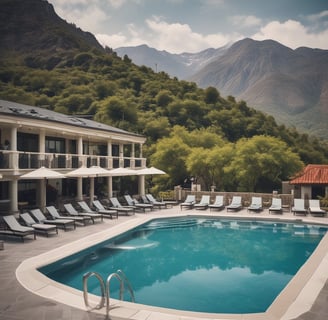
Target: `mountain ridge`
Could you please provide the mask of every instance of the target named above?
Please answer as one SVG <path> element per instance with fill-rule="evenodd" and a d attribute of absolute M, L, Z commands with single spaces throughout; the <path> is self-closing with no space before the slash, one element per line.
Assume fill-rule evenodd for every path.
<path fill-rule="evenodd" d="M 201 51 L 213 55 L 204 60 L 195 60 L 192 66 L 193 74 L 187 71 L 182 78 L 195 83 L 202 88 L 211 87 L 216 87 L 223 96 L 233 96 L 241 100 L 245 100 L 251 106 L 276 118 L 278 122 L 291 126 L 295 126 L 303 131 L 323 137 L 327 136 L 328 130 L 326 124 L 328 120 L 328 77 L 325 71 L 328 67 L 328 50 L 300 47 L 294 50 L 273 40 L 258 41 L 247 38 L 236 42 L 229 46 L 213 50 L 220 51 Z M 192 58 L 202 56 L 198 54 L 192 54 Z M 189 54 L 184 53 L 177 56 L 181 57 Z M 170 73 L 168 68 L 166 72 Z"/>

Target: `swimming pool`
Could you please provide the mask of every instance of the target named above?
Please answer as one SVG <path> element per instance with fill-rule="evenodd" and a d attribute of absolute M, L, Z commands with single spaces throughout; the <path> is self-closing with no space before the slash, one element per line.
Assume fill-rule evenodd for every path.
<path fill-rule="evenodd" d="M 198 217 L 182 218 L 156 219 L 114 238 L 38 269 L 52 279 L 81 290 L 83 274 L 87 271 L 98 271 L 105 280 L 109 273 L 122 268 L 135 289 L 136 302 L 144 304 L 176 309 L 216 313 L 249 313 L 265 311 L 279 293 L 286 285 L 311 254 L 323 236 L 327 229 L 319 226 L 280 222 L 237 220 Z M 99 284 L 95 283 L 89 287 L 92 293 L 98 293 Z"/>

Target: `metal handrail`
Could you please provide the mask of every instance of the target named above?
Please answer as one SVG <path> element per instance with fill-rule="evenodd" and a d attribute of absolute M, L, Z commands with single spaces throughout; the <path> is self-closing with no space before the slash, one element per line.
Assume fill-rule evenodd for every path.
<path fill-rule="evenodd" d="M 113 273 L 109 275 L 106 281 L 106 313 L 108 316 L 110 304 L 110 282 L 113 277 L 117 278 L 120 283 L 120 295 L 119 293 L 120 300 L 123 300 L 124 292 L 124 285 L 123 281 L 119 275 L 120 274 L 114 273 Z"/>
<path fill-rule="evenodd" d="M 105 301 L 105 287 L 103 279 L 98 272 L 89 272 L 83 275 L 83 291 L 84 301 L 86 306 L 89 310 L 96 309 L 98 310 L 104 307 Z M 93 308 L 90 307 L 88 299 L 88 280 L 91 276 L 95 276 L 98 280 L 100 284 L 101 290 L 101 298 L 100 303 Z"/>
<path fill-rule="evenodd" d="M 116 273 L 112 273 L 108 276 L 105 284 L 103 279 L 99 273 L 95 272 L 88 272 L 83 275 L 83 295 L 85 304 L 89 311 L 90 310 L 95 309 L 99 309 L 103 308 L 106 303 L 106 314 L 108 315 L 110 307 L 110 283 L 113 278 L 115 278 L 119 281 L 120 285 L 119 299 L 122 300 L 124 299 L 124 282 L 127 286 L 131 297 L 131 301 L 135 303 L 135 299 L 133 291 L 132 286 L 128 279 L 122 270 L 118 269 Z M 91 308 L 88 299 L 88 279 L 94 275 L 98 280 L 100 284 L 101 290 L 101 298 L 100 303 L 93 308 Z"/>
<path fill-rule="evenodd" d="M 126 283 L 131 297 L 131 301 L 134 302 L 135 302 L 135 298 L 132 286 L 130 282 L 124 272 L 120 269 L 118 269 L 117 272 L 117 274 L 119 274 L 124 282 Z"/>

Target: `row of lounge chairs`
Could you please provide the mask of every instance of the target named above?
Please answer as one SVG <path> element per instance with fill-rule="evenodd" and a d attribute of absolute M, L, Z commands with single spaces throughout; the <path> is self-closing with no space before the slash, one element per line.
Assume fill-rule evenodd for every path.
<path fill-rule="evenodd" d="M 241 196 L 233 196 L 233 197 L 229 205 L 225 206 L 224 203 L 224 197 L 221 195 L 217 195 L 213 204 L 210 203 L 210 195 L 203 195 L 201 199 L 198 203 L 196 202 L 195 195 L 188 195 L 184 202 L 180 204 L 180 208 L 204 210 L 208 208 L 211 210 L 221 210 L 225 208 L 228 211 L 237 211 L 243 208 Z M 326 215 L 326 211 L 320 208 L 320 204 L 319 200 L 309 200 L 309 206 L 306 210 L 304 199 L 294 199 L 294 205 L 291 210 L 294 215 L 299 214 L 310 214 L 314 216 L 322 216 Z M 268 208 L 270 214 L 277 213 L 282 215 L 283 211 L 282 200 L 279 198 L 272 198 L 272 202 L 270 207 Z M 259 212 L 263 210 L 262 199 L 261 197 L 252 197 L 251 204 L 247 207 L 247 211 Z"/>
<path fill-rule="evenodd" d="M 78 201 L 77 204 L 81 210 L 77 210 L 71 203 L 64 203 L 65 215 L 60 214 L 59 210 L 53 206 L 47 206 L 46 209 L 48 216 L 47 218 L 40 209 L 35 209 L 20 214 L 19 217 L 23 225 L 12 215 L 2 217 L 7 229 L 0 230 L 1 235 L 17 236 L 23 239 L 27 236 L 32 235 L 36 240 L 36 233 L 42 233 L 48 236 L 51 234 L 58 234 L 58 227 L 65 230 L 75 229 L 77 224 L 86 226 L 91 223 L 98 221 L 102 222 L 104 217 L 113 218 L 118 218 L 119 215 L 132 215 L 137 211 L 147 212 L 145 210 L 152 210 L 155 208 L 166 208 L 170 203 L 158 201 L 150 194 L 145 195 L 147 196 L 143 196 L 143 204 L 128 195 L 124 196 L 128 204 L 123 206 L 115 196 L 109 199 L 110 203 L 107 207 L 97 199 L 92 202 L 94 209 L 89 206 L 85 201 Z"/>

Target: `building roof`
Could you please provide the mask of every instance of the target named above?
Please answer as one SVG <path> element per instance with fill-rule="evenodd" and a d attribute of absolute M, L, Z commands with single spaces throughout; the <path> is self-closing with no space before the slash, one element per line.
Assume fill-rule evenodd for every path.
<path fill-rule="evenodd" d="M 26 105 L 4 100 L 0 100 L 0 114 L 6 114 L 12 116 L 22 117 L 27 118 L 32 118 L 40 120 L 52 121 L 79 127 L 93 129 L 101 130 L 109 132 L 133 136 L 137 136 L 142 137 L 142 135 L 137 134 L 133 133 L 114 127 L 101 123 L 74 115 L 67 115 L 52 111 L 45 108 L 38 107 Z"/>
<path fill-rule="evenodd" d="M 327 184 L 328 186 L 328 165 L 319 165 L 312 164 L 308 165 L 298 174 L 290 181 L 290 184 L 303 184 L 301 185 L 308 184 Z"/>

